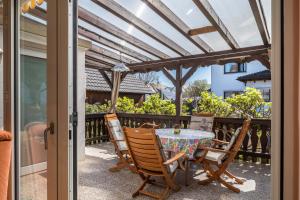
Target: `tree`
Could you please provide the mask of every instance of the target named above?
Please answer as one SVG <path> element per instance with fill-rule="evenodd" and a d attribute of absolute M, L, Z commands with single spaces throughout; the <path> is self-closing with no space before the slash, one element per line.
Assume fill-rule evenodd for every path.
<path fill-rule="evenodd" d="M 191 98 L 196 99 L 202 92 L 207 91 L 210 87 L 210 86 L 207 82 L 207 80 L 197 80 L 187 86 L 184 90 L 183 93 L 183 97 L 186 98 Z"/>
<path fill-rule="evenodd" d="M 157 84 L 158 82 L 159 84 L 159 78 L 156 72 L 148 72 L 146 73 L 139 73 L 137 74 L 137 78 L 138 78 L 142 81 L 147 85 L 153 83 Z"/>
<path fill-rule="evenodd" d="M 260 91 L 260 90 L 254 88 L 246 87 L 245 92 L 237 95 L 233 95 L 233 96 L 226 99 L 226 102 L 230 104 L 232 108 L 235 113 L 239 113 L 244 117 L 245 115 L 249 115 L 253 118 L 258 118 L 265 117 L 266 113 L 264 112 L 270 113 L 270 110 L 271 104 L 265 102 Z"/>
<path fill-rule="evenodd" d="M 223 117 L 227 117 L 231 115 L 233 111 L 230 104 L 227 102 L 223 101 L 221 97 L 219 97 L 213 93 L 207 92 L 202 92 L 200 96 L 200 100 L 198 104 L 198 112 L 201 112 L 212 113 L 216 116 Z"/>
<path fill-rule="evenodd" d="M 176 111 L 176 109 L 175 104 L 174 104 L 169 100 L 162 100 L 158 94 L 155 94 L 148 97 L 144 103 L 143 101 L 143 110 L 145 113 L 152 114 L 162 114 L 171 115 L 175 115 Z"/>

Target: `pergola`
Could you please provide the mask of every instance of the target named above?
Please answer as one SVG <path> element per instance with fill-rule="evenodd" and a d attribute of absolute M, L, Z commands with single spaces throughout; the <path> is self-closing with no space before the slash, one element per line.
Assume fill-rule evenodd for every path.
<path fill-rule="evenodd" d="M 222 65 L 233 62 L 242 63 L 258 60 L 270 70 L 270 19 L 270 10 L 271 0 L 243 0 L 239 1 L 233 0 L 218 1 L 214 0 L 188 0 L 184 1 L 162 0 L 91 0 L 87 1 L 79 1 L 78 14 L 79 22 L 78 35 L 92 41 L 92 47 L 86 54 L 86 67 L 98 69 L 112 89 L 114 83 L 109 77 L 106 72 L 119 62 L 125 63 L 129 68 L 131 73 L 141 73 L 153 71 L 162 71 L 168 79 L 172 82 L 176 89 L 176 116 L 180 117 L 182 101 L 182 87 L 198 68 L 216 64 Z M 30 11 L 30 15 L 46 20 L 46 12 L 42 7 L 38 7 Z M 172 76 L 171 70 L 176 70 L 176 75 Z M 188 68 L 184 75 L 183 68 Z M 127 74 L 123 73 L 122 80 Z"/>

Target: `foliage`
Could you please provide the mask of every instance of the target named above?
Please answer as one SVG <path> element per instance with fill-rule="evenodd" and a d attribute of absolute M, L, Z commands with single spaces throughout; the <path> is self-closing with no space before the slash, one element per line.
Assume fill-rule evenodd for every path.
<path fill-rule="evenodd" d="M 117 110 L 118 112 L 131 113 L 135 113 L 135 110 L 134 99 L 129 98 L 125 96 L 123 98 L 119 97 L 117 101 Z"/>
<path fill-rule="evenodd" d="M 85 105 L 85 109 L 87 114 L 97 113 L 104 112 L 108 112 L 110 107 L 110 104 L 106 103 L 102 104 L 90 104 L 86 103 Z"/>
<path fill-rule="evenodd" d="M 198 104 L 198 112 L 202 112 L 213 113 L 215 114 L 215 116 L 223 117 L 227 117 L 231 115 L 233 111 L 230 104 L 229 103 L 222 100 L 222 98 L 217 96 L 213 93 L 206 92 L 202 92 L 200 95 L 200 100 Z"/>
<path fill-rule="evenodd" d="M 243 117 L 247 114 L 253 118 L 270 118 L 271 114 L 271 103 L 265 102 L 262 96 L 260 91 L 254 88 L 247 87 L 244 93 L 243 93 L 229 97 L 224 101 L 221 97 L 219 97 L 214 94 L 206 92 L 201 93 L 200 98 L 198 112 L 208 112 L 213 113 L 217 116 L 224 117 L 235 116 Z"/>
<path fill-rule="evenodd" d="M 235 113 L 241 112 L 242 117 L 245 115 L 250 115 L 251 117 L 256 118 L 262 117 L 261 109 L 264 109 L 265 103 L 260 91 L 254 88 L 247 87 L 244 93 L 239 94 L 237 95 L 233 95 L 233 96 L 226 99 L 226 103 L 227 101 L 232 107 Z"/>
<path fill-rule="evenodd" d="M 194 99 L 198 97 L 202 92 L 207 91 L 210 87 L 210 86 L 207 82 L 207 80 L 196 80 L 184 89 L 183 93 L 183 97 L 186 98 L 194 98 Z"/>
<path fill-rule="evenodd" d="M 134 104 L 134 99 L 128 98 L 129 97 L 118 98 L 117 105 L 117 112 L 133 113 L 144 114 L 146 113 L 151 114 L 158 114 L 175 115 L 176 109 L 175 104 L 174 104 L 169 100 L 162 100 L 158 94 L 155 94 L 148 97 L 145 102 L 143 102 L 142 106 L 138 106 L 137 104 Z M 105 103 L 100 105 L 101 104 L 86 104 L 86 112 L 87 114 L 103 112 L 108 112 L 109 108 L 110 108 L 111 102 L 109 101 Z"/>
<path fill-rule="evenodd" d="M 169 100 L 162 100 L 158 94 L 154 94 L 154 95 L 149 96 L 143 104 L 143 106 L 142 106 L 145 113 L 154 114 L 162 114 L 171 115 L 175 115 L 176 111 L 176 109 L 175 104 L 174 104 Z"/>
<path fill-rule="evenodd" d="M 242 116 L 249 115 L 253 118 L 271 118 L 271 108 L 272 104 L 269 102 L 265 102 L 262 96 L 260 91 L 254 88 L 246 88 L 245 92 L 241 94 L 231 96 L 225 100 L 219 97 L 212 93 L 206 91 L 201 93 L 199 99 L 197 112 L 201 112 L 214 113 L 217 117 Z M 127 97 L 118 98 L 117 105 L 117 112 L 135 113 L 144 114 L 171 115 L 175 115 L 176 111 L 176 105 L 169 100 L 164 100 L 160 98 L 159 94 L 155 94 L 148 97 L 145 102 L 142 103 L 142 105 L 134 104 L 134 100 Z M 86 113 L 89 114 L 91 113 L 108 112 L 108 111 L 112 102 L 108 101 L 102 104 L 96 104 L 91 105 L 86 103 Z M 192 98 L 187 98 L 189 99 L 185 99 L 182 109 L 183 114 L 191 114 L 194 110 L 196 101 Z"/>

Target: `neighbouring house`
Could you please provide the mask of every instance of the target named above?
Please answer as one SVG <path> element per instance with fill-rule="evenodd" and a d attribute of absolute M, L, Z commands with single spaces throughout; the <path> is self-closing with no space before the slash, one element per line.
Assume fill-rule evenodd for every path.
<path fill-rule="evenodd" d="M 253 87 L 260 90 L 263 96 L 264 100 L 268 102 L 271 101 L 271 74 L 270 70 L 264 70 L 262 71 L 261 71 L 246 75 L 238 77 L 237 80 L 244 83 L 246 87 Z"/>
<path fill-rule="evenodd" d="M 266 101 L 270 101 L 270 93 L 272 85 L 271 84 L 271 74 L 269 70 L 263 65 L 258 61 L 253 61 L 249 63 L 228 63 L 223 66 L 217 65 L 213 65 L 211 68 L 211 91 L 222 98 L 226 98 L 234 94 L 238 94 L 243 92 L 246 87 L 253 87 L 261 90 L 263 96 Z"/>
<path fill-rule="evenodd" d="M 91 104 L 98 103 L 103 103 L 111 99 L 111 89 L 109 85 L 99 70 L 91 68 L 86 68 L 86 102 Z M 124 97 L 125 96 L 134 99 L 135 103 L 140 103 L 144 101 L 147 95 L 150 95 L 156 93 L 153 88 L 144 84 L 144 82 L 139 79 L 133 74 L 127 74 L 120 86 L 119 97 Z M 111 79 L 111 74 L 107 72 L 107 76 Z"/>

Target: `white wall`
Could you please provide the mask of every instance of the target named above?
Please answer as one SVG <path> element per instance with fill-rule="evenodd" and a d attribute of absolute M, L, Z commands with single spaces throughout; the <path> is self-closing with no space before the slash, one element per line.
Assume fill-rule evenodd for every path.
<path fill-rule="evenodd" d="M 245 72 L 224 74 L 224 65 L 213 65 L 211 68 L 211 90 L 218 96 L 224 97 L 224 91 L 242 91 L 246 88 L 244 83 L 237 80 L 236 80 L 238 77 L 257 72 L 262 71 L 267 69 L 267 68 L 257 61 L 252 61 L 254 62 L 247 63 L 247 71 Z"/>
<path fill-rule="evenodd" d="M 78 116 L 77 137 L 77 143 L 78 147 L 77 152 L 77 156 L 79 161 L 84 160 L 85 156 L 85 109 L 86 89 L 86 85 L 85 64 L 85 49 L 78 47 L 77 58 L 77 64 L 78 62 L 77 71 L 77 75 L 78 73 L 77 80 L 77 108 Z"/>

